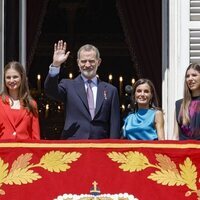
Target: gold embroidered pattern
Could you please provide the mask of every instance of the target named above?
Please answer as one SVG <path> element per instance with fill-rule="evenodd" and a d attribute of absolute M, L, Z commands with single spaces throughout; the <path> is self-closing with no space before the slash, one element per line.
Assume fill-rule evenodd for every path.
<path fill-rule="evenodd" d="M 197 169 L 195 165 L 194 165 L 188 156 L 185 160 L 183 164 L 179 164 L 179 170 L 177 167 L 175 163 L 168 156 L 160 154 L 155 154 L 156 159 L 158 163 L 154 164 L 150 163 L 147 157 L 143 154 L 137 151 L 131 151 L 123 153 L 113 152 L 107 154 L 108 156 L 111 160 L 120 164 L 118 167 L 124 171 L 135 172 L 144 170 L 147 168 L 152 167 L 150 168 L 155 168 L 155 172 L 150 174 L 147 178 L 157 182 L 159 184 L 170 186 L 181 186 L 186 185 L 189 189 L 185 194 L 186 197 L 190 196 L 192 193 L 196 193 L 197 197 L 198 200 L 200 200 L 200 189 L 197 188 Z"/>
<path fill-rule="evenodd" d="M 59 151 L 51 151 L 49 152 L 42 156 L 39 163 L 35 164 L 29 162 L 31 161 L 33 154 L 31 153 L 21 154 L 12 164 L 12 165 L 9 171 L 8 167 L 9 169 L 9 164 L 4 162 L 4 160 L 0 158 L 0 186 L 1 188 L 3 184 L 10 185 L 18 185 L 27 184 L 42 178 L 38 173 L 33 171 L 32 169 L 36 167 L 40 167 L 50 172 L 55 172 L 57 173 L 66 171 L 71 168 L 69 164 L 77 160 L 81 155 L 81 153 L 75 152 L 71 152 L 67 153 Z M 5 191 L 2 189 L 0 189 L 0 195 L 4 195 Z"/>

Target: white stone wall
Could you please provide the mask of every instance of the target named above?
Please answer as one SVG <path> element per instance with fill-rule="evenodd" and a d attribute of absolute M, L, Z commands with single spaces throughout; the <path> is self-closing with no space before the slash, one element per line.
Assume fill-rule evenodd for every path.
<path fill-rule="evenodd" d="M 162 96 L 163 102 L 163 108 L 165 112 L 165 123 L 166 135 L 168 139 L 172 139 L 173 132 L 174 118 L 175 105 L 175 101 L 183 96 L 183 85 L 185 70 L 189 64 L 189 32 L 188 21 L 189 23 L 189 12 L 190 0 L 168 0 L 169 4 L 167 6 L 166 0 L 163 0 L 163 51 L 163 67 L 162 65 L 163 71 L 163 92 Z M 168 11 L 168 14 L 164 14 L 164 13 Z M 168 25 L 166 26 L 167 21 L 168 19 Z"/>

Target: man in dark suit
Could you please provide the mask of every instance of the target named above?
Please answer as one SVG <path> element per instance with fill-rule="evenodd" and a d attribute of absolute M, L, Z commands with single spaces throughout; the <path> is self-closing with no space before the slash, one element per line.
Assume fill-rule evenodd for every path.
<path fill-rule="evenodd" d="M 69 51 L 66 52 L 67 44 L 60 39 L 54 46 L 53 62 L 50 67 L 49 72 L 46 78 L 44 87 L 47 95 L 57 100 L 63 101 L 65 106 L 65 122 L 62 134 L 61 139 L 103 139 L 110 138 L 115 139 L 120 138 L 120 108 L 117 88 L 110 84 L 102 81 L 95 75 L 101 62 L 100 54 L 98 49 L 92 45 L 88 44 L 85 45 L 80 48 L 77 54 L 77 61 L 81 74 L 77 76 L 74 80 L 68 79 L 62 79 L 59 83 L 59 73 L 61 64 L 66 61 L 69 55 Z M 90 97 L 87 98 L 88 92 L 90 87 Z M 92 107 L 90 101 L 92 95 Z"/>

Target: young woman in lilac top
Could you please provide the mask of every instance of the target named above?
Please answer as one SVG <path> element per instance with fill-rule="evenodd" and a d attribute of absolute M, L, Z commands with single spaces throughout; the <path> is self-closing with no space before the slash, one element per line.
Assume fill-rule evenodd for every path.
<path fill-rule="evenodd" d="M 182 140 L 191 139 L 200 140 L 200 65 L 196 63 L 192 63 L 194 64 L 190 64 L 186 70 L 185 76 L 184 87 L 184 94 L 183 99 L 176 101 L 175 119 L 174 132 L 174 139 L 178 140 Z"/>
<path fill-rule="evenodd" d="M 124 125 L 122 129 L 124 138 L 132 140 L 163 140 L 165 139 L 164 132 L 164 121 L 163 114 L 162 110 L 158 107 L 158 99 L 156 93 L 155 88 L 153 84 L 150 80 L 146 79 L 140 79 L 134 84 L 132 94 L 132 105 L 131 103 L 132 112 L 126 117 L 124 121 Z"/>

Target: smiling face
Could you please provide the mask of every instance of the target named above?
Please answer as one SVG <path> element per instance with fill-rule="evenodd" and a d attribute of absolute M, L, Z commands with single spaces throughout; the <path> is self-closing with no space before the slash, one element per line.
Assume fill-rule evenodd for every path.
<path fill-rule="evenodd" d="M 6 72 L 5 70 L 5 84 L 7 88 L 9 93 L 17 92 L 18 93 L 21 83 L 21 76 L 19 72 L 12 68 L 9 69 L 8 68 Z"/>
<path fill-rule="evenodd" d="M 77 58 L 77 62 L 82 75 L 86 78 L 89 79 L 91 79 L 96 76 L 96 74 L 99 64 L 100 66 L 101 60 L 102 59 L 97 59 L 96 52 L 93 50 L 91 50 L 87 51 L 83 50 L 80 52 L 80 56 L 78 60 Z"/>
<path fill-rule="evenodd" d="M 192 94 L 192 96 L 199 96 L 200 94 L 200 72 L 194 69 L 190 68 L 187 72 L 186 75 L 186 80 L 185 78 L 186 83 Z"/>
<path fill-rule="evenodd" d="M 136 102 L 137 102 L 138 108 L 149 108 L 149 105 L 152 98 L 152 94 L 150 86 L 147 83 L 143 83 L 143 84 L 138 85 L 135 91 L 135 93 L 134 97 Z"/>

